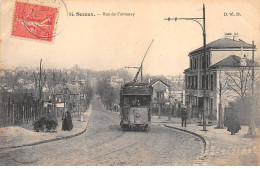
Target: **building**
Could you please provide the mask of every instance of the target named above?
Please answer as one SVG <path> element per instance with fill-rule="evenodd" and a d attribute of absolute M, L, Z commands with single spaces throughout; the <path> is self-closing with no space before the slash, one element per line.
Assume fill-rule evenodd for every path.
<path fill-rule="evenodd" d="M 206 68 L 207 70 L 206 77 L 204 77 L 203 72 L 202 60 L 204 55 L 203 46 L 197 49 L 190 52 L 188 56 L 190 60 L 190 67 L 184 71 L 185 75 L 185 103 L 191 111 L 192 117 L 200 117 L 203 113 L 203 102 L 204 104 L 203 95 L 203 87 L 206 85 L 207 111 L 207 116 L 209 119 L 216 120 L 218 117 L 219 107 L 218 109 L 219 99 L 219 84 L 221 81 L 220 75 L 221 70 L 224 71 L 234 72 L 239 71 L 241 67 L 246 68 L 250 68 L 252 65 L 252 60 L 251 62 L 253 46 L 241 40 L 237 40 L 226 38 L 221 38 L 210 43 L 206 45 Z M 206 84 L 204 82 L 203 78 L 206 78 Z M 234 95 L 234 93 L 229 93 L 230 95 Z M 231 77 L 234 76 L 230 74 Z"/>
<path fill-rule="evenodd" d="M 97 79 L 95 78 L 91 78 L 90 83 L 90 85 L 92 89 L 96 89 L 97 83 Z"/>
<path fill-rule="evenodd" d="M 153 87 L 153 94 L 152 99 L 154 102 L 158 102 L 161 99 L 168 99 L 167 95 L 165 93 L 168 91 L 169 85 L 160 79 L 153 79 L 153 81 L 152 79 L 148 85 Z"/>
<path fill-rule="evenodd" d="M 123 78 L 118 77 L 120 76 L 111 76 L 110 81 L 110 85 L 115 88 L 120 88 L 121 86 L 121 84 L 122 86 L 124 82 Z"/>
<path fill-rule="evenodd" d="M 167 78 L 167 84 L 169 84 L 171 89 L 171 94 L 169 90 L 166 91 L 166 95 L 171 96 L 171 100 L 172 102 L 176 101 L 184 103 L 183 102 L 184 85 L 184 75 L 180 74 L 181 75 L 173 76 L 169 76 L 165 77 Z"/>

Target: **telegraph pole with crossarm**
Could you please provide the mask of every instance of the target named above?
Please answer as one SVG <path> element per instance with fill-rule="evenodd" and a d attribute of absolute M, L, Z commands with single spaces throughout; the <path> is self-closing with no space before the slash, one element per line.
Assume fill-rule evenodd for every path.
<path fill-rule="evenodd" d="M 176 18 L 170 18 L 170 17 L 163 19 L 169 21 L 173 20 L 177 21 L 178 20 L 189 20 L 194 21 L 200 25 L 202 29 L 203 33 L 203 49 L 204 53 L 203 62 L 203 69 L 204 79 L 202 79 L 204 84 L 203 87 L 203 98 L 204 102 L 203 107 L 203 130 L 201 131 L 207 131 L 206 128 L 206 124 L 207 106 L 206 89 L 206 35 L 205 18 L 205 6 L 203 3 L 203 17 L 201 18 L 180 18 L 174 17 Z M 202 19 L 202 24 L 201 24 L 200 20 L 201 21 Z"/>

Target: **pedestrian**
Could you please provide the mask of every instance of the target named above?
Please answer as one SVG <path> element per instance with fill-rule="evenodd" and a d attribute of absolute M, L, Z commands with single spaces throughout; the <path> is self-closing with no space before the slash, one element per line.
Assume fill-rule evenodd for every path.
<path fill-rule="evenodd" d="M 66 107 L 64 111 L 66 112 L 64 114 L 63 112 L 62 121 L 62 130 L 64 131 L 68 130 L 67 118 L 66 117 L 67 108 Z"/>
<path fill-rule="evenodd" d="M 71 114 L 68 110 L 69 109 L 65 108 L 65 113 L 62 118 L 63 122 L 62 123 L 62 130 L 65 131 L 70 131 L 73 127 L 72 121 Z"/>
<path fill-rule="evenodd" d="M 182 127 L 184 127 L 182 126 L 186 127 L 187 115 L 187 109 L 185 105 L 184 104 L 181 108 L 181 113 Z"/>
<path fill-rule="evenodd" d="M 69 131 L 73 129 L 72 119 L 71 114 L 68 110 L 66 113 L 67 113 L 66 116 L 67 116 L 66 119 L 67 117 L 68 130 Z"/>

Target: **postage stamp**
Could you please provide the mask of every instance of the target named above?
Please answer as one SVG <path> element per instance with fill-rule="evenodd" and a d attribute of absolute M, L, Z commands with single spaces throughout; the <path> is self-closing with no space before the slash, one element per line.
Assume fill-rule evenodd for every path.
<path fill-rule="evenodd" d="M 13 19 L 12 32 L 11 34 L 12 36 L 28 38 L 46 41 L 52 41 L 54 36 L 55 36 L 55 27 L 58 13 L 58 9 L 54 7 L 45 6 L 43 5 L 33 4 L 22 2 L 16 2 L 15 5 L 15 9 Z"/>

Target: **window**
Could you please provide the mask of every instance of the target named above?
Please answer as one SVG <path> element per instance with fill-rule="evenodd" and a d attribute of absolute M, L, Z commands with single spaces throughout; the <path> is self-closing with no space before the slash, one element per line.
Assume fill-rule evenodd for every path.
<path fill-rule="evenodd" d="M 186 88 L 187 90 L 188 86 L 188 77 L 189 76 L 185 75 Z"/>
<path fill-rule="evenodd" d="M 164 92 L 161 92 L 161 97 L 159 98 L 164 98 Z"/>
<path fill-rule="evenodd" d="M 189 76 L 189 84 L 188 88 L 191 88 L 191 76 Z"/>
<path fill-rule="evenodd" d="M 213 104 L 213 98 L 210 98 L 209 103 L 209 108 L 212 112 Z"/>
<path fill-rule="evenodd" d="M 202 83 L 202 89 L 204 89 L 205 85 L 204 79 L 204 75 L 203 74 L 201 79 L 202 81 L 201 85 Z"/>
<path fill-rule="evenodd" d="M 198 79 L 196 75 L 195 77 L 195 89 L 197 89 L 197 79 Z"/>
<path fill-rule="evenodd" d="M 192 90 L 193 87 L 193 83 L 192 85 L 193 81 L 193 77 L 191 75 L 190 78 L 190 87 Z"/>
<path fill-rule="evenodd" d="M 209 79 L 207 74 L 206 76 L 206 88 L 208 91 L 209 87 Z"/>
<path fill-rule="evenodd" d="M 197 106 L 197 97 L 195 96 L 193 97 L 192 98 L 192 104 L 193 106 Z"/>
<path fill-rule="evenodd" d="M 213 79 L 213 90 L 216 90 L 216 76 L 217 78 L 216 73 L 215 71 L 213 74 L 214 81 Z"/>
<path fill-rule="evenodd" d="M 195 58 L 194 61 L 194 68 L 196 71 L 197 67 L 197 58 Z"/>
<path fill-rule="evenodd" d="M 207 68 L 208 66 L 208 55 L 206 55 L 206 62 L 205 63 Z"/>
<path fill-rule="evenodd" d="M 193 89 L 193 76 L 191 76 L 191 89 Z"/>
<path fill-rule="evenodd" d="M 192 71 L 192 64 L 193 66 L 192 62 L 192 58 L 190 58 L 190 68 Z"/>
<path fill-rule="evenodd" d="M 210 79 L 211 85 L 210 83 L 211 90 L 213 90 L 213 86 L 214 82 L 213 84 L 214 80 L 213 77 L 214 77 L 212 73 L 210 76 L 211 81 Z"/>
<path fill-rule="evenodd" d="M 210 60 L 211 62 L 210 58 L 210 55 L 208 55 L 208 68 L 210 65 Z"/>
<path fill-rule="evenodd" d="M 203 57 L 204 56 L 200 55 L 200 68 L 204 68 L 202 67 L 203 63 Z"/>

